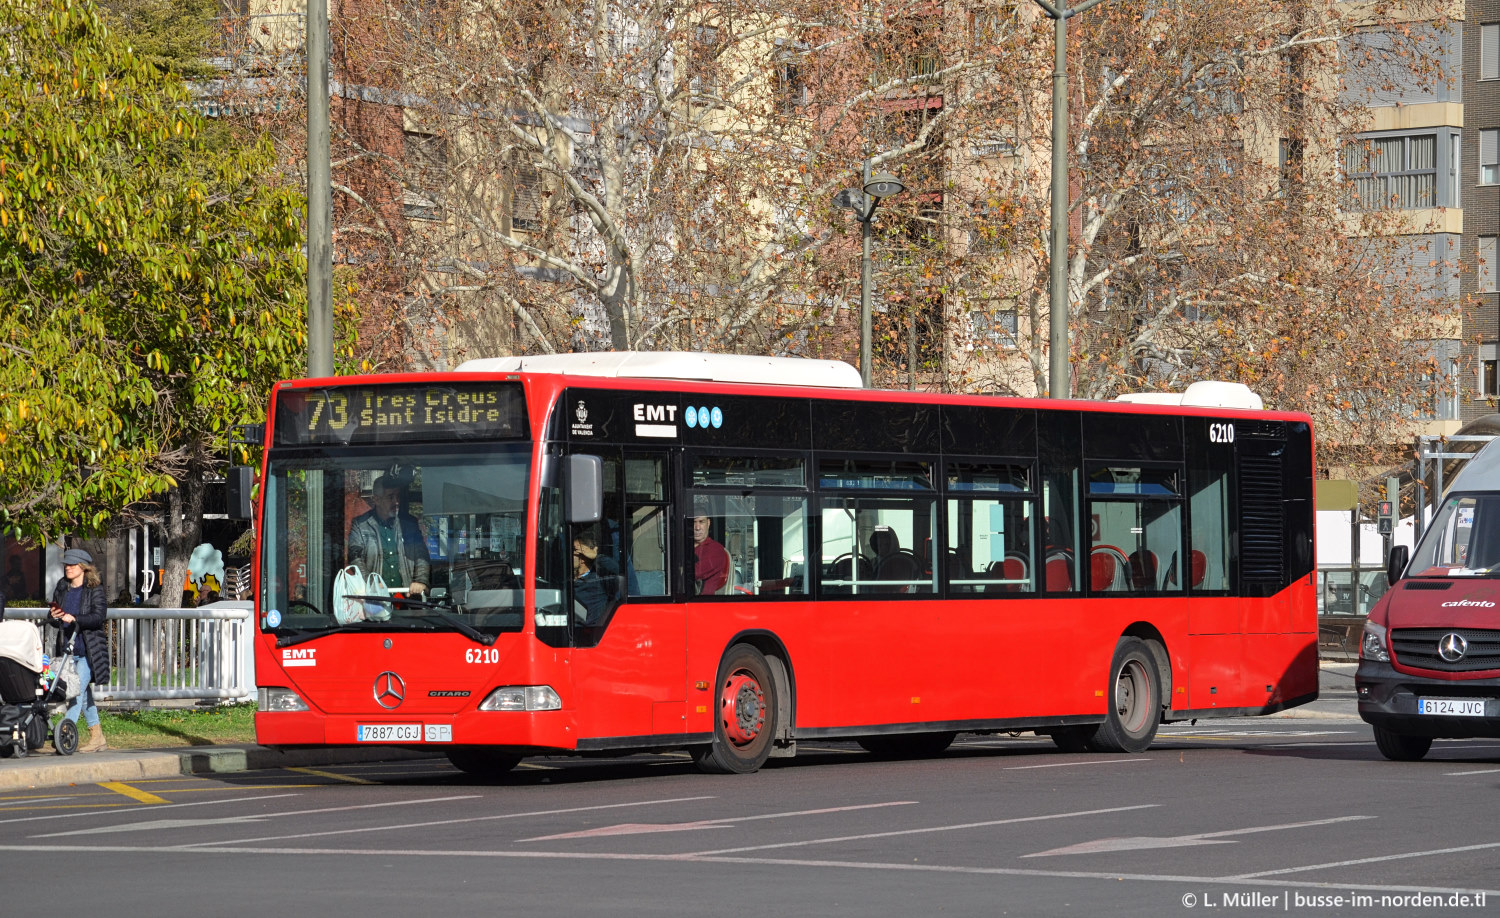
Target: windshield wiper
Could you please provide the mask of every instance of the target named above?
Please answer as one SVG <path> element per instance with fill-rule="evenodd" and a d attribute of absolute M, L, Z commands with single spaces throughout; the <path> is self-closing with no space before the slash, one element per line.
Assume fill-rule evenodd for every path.
<path fill-rule="evenodd" d="M 484 646 L 492 646 L 497 637 L 482 632 L 467 622 L 447 611 L 452 608 L 460 608 L 448 603 L 437 603 L 404 597 L 388 596 L 357 596 L 351 595 L 350 598 L 384 602 L 434 613 L 439 618 L 451 625 L 467 637 Z"/>
<path fill-rule="evenodd" d="M 275 647 L 285 647 L 310 641 L 330 634 L 343 633 L 360 630 L 359 628 L 353 625 L 343 625 L 324 630 L 299 629 L 288 634 L 278 635 Z"/>

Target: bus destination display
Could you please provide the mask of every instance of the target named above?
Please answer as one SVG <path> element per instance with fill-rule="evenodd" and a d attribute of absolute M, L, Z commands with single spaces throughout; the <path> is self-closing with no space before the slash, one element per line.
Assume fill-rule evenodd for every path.
<path fill-rule="evenodd" d="M 278 395 L 275 436 L 276 445 L 371 444 L 395 442 L 525 437 L 526 431 L 524 400 L 519 385 L 474 384 L 357 386 L 281 390 Z"/>

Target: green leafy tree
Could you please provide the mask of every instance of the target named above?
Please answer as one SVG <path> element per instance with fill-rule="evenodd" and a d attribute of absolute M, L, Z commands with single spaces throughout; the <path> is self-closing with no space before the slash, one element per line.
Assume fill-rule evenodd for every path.
<path fill-rule="evenodd" d="M 181 79 L 158 70 L 109 29 L 90 0 L 0 0 L 0 30 L 8 53 L 0 62 L 0 313 L 0 524 L 24 537 L 50 541 L 63 534 L 96 535 L 155 514 L 167 533 L 163 604 L 178 605 L 189 552 L 200 540 L 204 478 L 227 461 L 233 426 L 261 420 L 271 382 L 300 372 L 305 351 L 305 260 L 302 254 L 301 194 L 274 182 L 271 147 L 262 140 L 233 148 L 207 142 Z"/>

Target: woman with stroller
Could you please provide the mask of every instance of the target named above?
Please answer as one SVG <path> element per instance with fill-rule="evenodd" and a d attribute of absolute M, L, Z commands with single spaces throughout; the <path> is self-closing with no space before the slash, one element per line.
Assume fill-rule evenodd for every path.
<path fill-rule="evenodd" d="M 107 615 L 107 600 L 91 555 L 80 549 L 67 549 L 63 555 L 63 578 L 54 589 L 50 609 L 50 624 L 63 629 L 59 642 L 72 641 L 71 647 L 57 646 L 54 653 L 73 652 L 81 688 L 78 696 L 66 711 L 66 718 L 76 723 L 81 712 L 89 729 L 88 739 L 79 745 L 78 752 L 97 752 L 107 749 L 92 691 L 92 683 L 106 684 L 110 676 L 108 638 L 104 629 Z"/>

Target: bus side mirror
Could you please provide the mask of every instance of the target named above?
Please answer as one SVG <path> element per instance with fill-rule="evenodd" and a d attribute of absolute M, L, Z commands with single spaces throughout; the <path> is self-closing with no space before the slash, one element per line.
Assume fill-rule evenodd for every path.
<path fill-rule="evenodd" d="M 598 455 L 569 455 L 567 470 L 568 498 L 567 519 L 569 523 L 596 523 L 602 518 L 602 459 Z"/>
<path fill-rule="evenodd" d="M 1389 585 L 1394 585 L 1401 577 L 1409 561 L 1409 548 L 1404 545 L 1397 545 L 1392 547 L 1387 562 L 1387 579 Z"/>
<path fill-rule="evenodd" d="M 228 471 L 226 479 L 226 515 L 233 520 L 250 521 L 253 517 L 253 507 L 252 492 L 254 481 L 254 470 L 248 466 L 233 466 Z"/>

